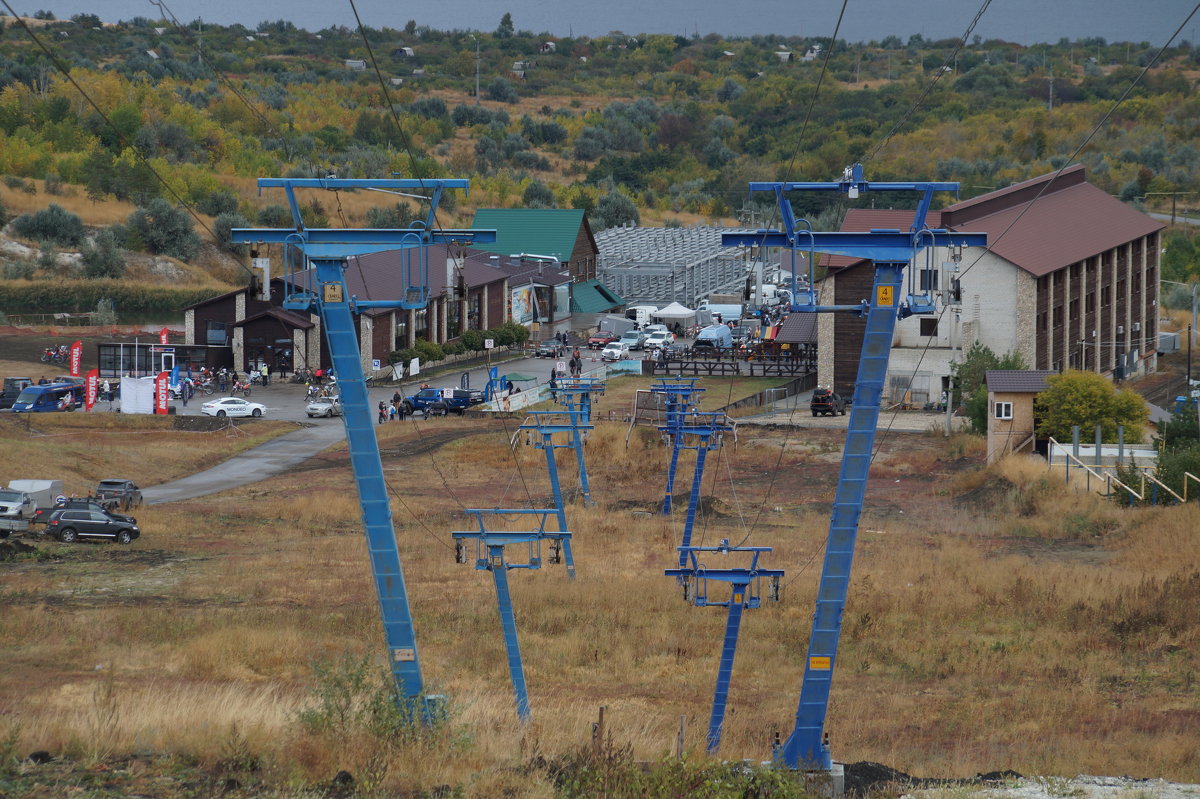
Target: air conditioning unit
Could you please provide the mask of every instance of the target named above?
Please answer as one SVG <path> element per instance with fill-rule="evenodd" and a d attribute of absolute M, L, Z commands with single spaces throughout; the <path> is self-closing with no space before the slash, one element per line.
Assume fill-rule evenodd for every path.
<path fill-rule="evenodd" d="M 1132 331 L 1135 332 L 1139 332 L 1140 330 L 1140 324 L 1139 322 L 1136 322 L 1132 323 Z"/>

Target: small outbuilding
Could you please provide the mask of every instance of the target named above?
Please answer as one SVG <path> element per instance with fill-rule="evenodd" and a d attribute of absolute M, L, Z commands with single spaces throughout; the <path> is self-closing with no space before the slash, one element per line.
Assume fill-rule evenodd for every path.
<path fill-rule="evenodd" d="M 1048 387 L 1046 378 L 1058 373 L 1051 370 L 989 370 L 984 374 L 988 393 L 987 460 L 989 464 L 1010 453 L 1034 451 L 1036 442 L 1036 421 L 1034 409 L 1034 402 L 1037 395 Z"/>

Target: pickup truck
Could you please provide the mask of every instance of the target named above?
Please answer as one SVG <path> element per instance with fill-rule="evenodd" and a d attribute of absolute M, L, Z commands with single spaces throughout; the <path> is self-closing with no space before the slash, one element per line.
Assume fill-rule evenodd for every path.
<path fill-rule="evenodd" d="M 6 538 L 10 532 L 21 532 L 29 529 L 29 522 L 37 510 L 37 501 L 27 493 L 11 489 L 0 488 L 0 538 Z"/>
<path fill-rule="evenodd" d="M 133 481 L 125 479 L 105 479 L 100 481 L 95 494 L 102 504 L 113 501 L 115 505 L 123 509 L 142 505 L 142 494 L 139 488 Z"/>
<path fill-rule="evenodd" d="M 462 416 L 467 408 L 483 403 L 485 399 L 482 391 L 460 389 L 422 388 L 418 393 L 407 397 L 403 402 L 407 415 L 419 411 L 427 416 L 452 412 Z"/>

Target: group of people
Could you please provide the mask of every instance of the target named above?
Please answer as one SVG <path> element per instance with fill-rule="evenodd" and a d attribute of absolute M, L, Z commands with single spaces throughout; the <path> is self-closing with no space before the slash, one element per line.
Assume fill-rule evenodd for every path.
<path fill-rule="evenodd" d="M 406 407 L 403 403 L 403 398 L 398 390 L 393 393 L 390 403 L 380 400 L 378 404 L 378 424 L 383 424 L 386 422 L 402 419 L 407 415 L 407 411 Z M 423 388 L 428 386 L 422 385 Z"/>

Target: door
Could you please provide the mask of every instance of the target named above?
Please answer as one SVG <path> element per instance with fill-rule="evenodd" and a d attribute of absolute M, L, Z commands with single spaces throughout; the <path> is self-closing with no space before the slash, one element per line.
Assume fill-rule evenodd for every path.
<path fill-rule="evenodd" d="M 163 352 L 161 355 L 161 371 L 171 372 L 175 365 L 175 356 L 174 352 Z"/>

